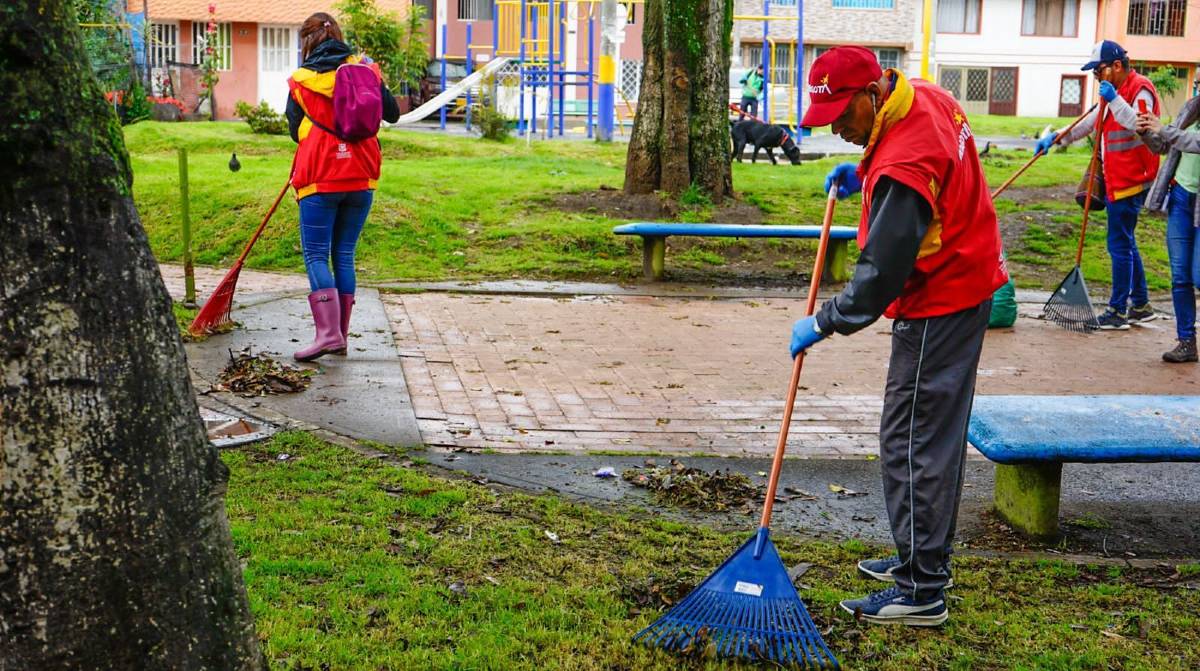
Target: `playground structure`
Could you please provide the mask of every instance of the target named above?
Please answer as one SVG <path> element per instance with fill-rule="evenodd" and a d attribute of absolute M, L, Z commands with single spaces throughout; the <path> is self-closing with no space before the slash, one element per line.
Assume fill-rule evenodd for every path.
<path fill-rule="evenodd" d="M 797 132 L 800 121 L 803 117 L 804 55 L 803 28 L 803 0 L 796 0 L 796 15 L 774 15 L 770 13 L 772 4 L 771 0 L 764 0 L 762 15 L 733 15 L 734 22 L 743 21 L 762 22 L 761 64 L 764 72 L 760 118 L 767 123 L 777 123 L 788 127 L 798 144 L 803 133 Z M 773 114 L 772 89 L 779 85 L 772 82 L 773 75 L 782 69 L 789 84 L 784 85 L 786 102 L 784 115 Z M 795 41 L 787 41 L 774 37 L 770 33 L 771 22 L 796 21 Z M 784 47 L 785 57 L 780 59 L 777 47 Z"/>
<path fill-rule="evenodd" d="M 492 44 L 475 44 L 474 24 L 467 22 L 465 62 L 469 79 L 475 72 L 475 58 L 482 52 L 491 54 L 487 66 L 498 90 L 493 99 L 498 105 L 516 96 L 516 132 L 521 135 L 537 133 L 540 126 L 545 137 L 565 134 L 567 88 L 574 87 L 576 92 L 586 91 L 586 134 L 590 139 L 594 135 L 596 123 L 596 44 L 599 0 L 571 3 L 564 0 L 497 0 L 493 5 Z M 567 27 L 569 21 L 577 21 L 585 28 L 583 41 L 586 45 L 586 69 L 568 62 L 567 45 Z M 451 57 L 446 54 L 447 28 L 444 24 L 441 28 L 441 90 L 447 93 L 446 64 Z M 468 86 L 458 94 L 465 93 L 465 122 L 469 130 L 476 86 Z M 491 67 L 498 60 L 516 65 L 516 73 L 505 73 L 501 67 Z M 447 107 L 440 105 L 440 128 L 445 129 Z M 575 4 L 577 15 L 572 17 L 570 4 Z M 642 0 L 625 0 L 628 5 Z M 461 82 L 450 90 L 463 87 Z"/>
<path fill-rule="evenodd" d="M 464 58 L 468 77 L 476 71 L 476 56 L 489 55 L 488 65 L 502 57 L 511 67 L 491 69 L 496 89 L 495 103 L 516 108 L 516 134 L 564 135 L 568 90 L 574 87 L 575 115 L 579 115 L 579 99 L 586 91 L 585 128 L 588 139 L 594 137 L 601 105 L 611 105 L 618 120 L 618 133 L 635 114 L 635 106 L 618 86 L 614 100 L 605 95 L 605 67 L 609 68 L 607 82 L 611 84 L 613 63 L 602 56 L 597 59 L 601 0 L 584 0 L 573 5 L 565 0 L 497 0 L 493 5 L 492 44 L 477 44 L 473 23 L 467 21 L 465 54 L 452 56 L 446 53 L 447 27 L 441 25 L 441 91 L 458 91 L 447 102 L 453 102 L 465 95 L 464 119 L 469 130 L 479 79 L 474 86 L 449 85 L 446 78 L 447 61 Z M 796 0 L 796 14 L 771 15 L 771 0 L 764 0 L 762 14 L 733 16 L 734 21 L 762 22 L 761 63 L 765 72 L 760 113 L 761 120 L 788 126 L 797 142 L 801 134 L 797 130 L 803 111 L 804 44 L 803 39 L 803 0 Z M 586 59 L 568 60 L 568 23 L 577 22 L 580 50 L 586 49 Z M 794 41 L 770 35 L 772 22 L 795 21 L 796 32 Z M 644 0 L 618 0 L 628 13 Z M 448 107 L 440 105 L 440 127 L 445 130 Z M 781 85 L 784 92 L 782 106 L 773 93 Z M 785 85 L 772 74 L 784 73 Z"/>

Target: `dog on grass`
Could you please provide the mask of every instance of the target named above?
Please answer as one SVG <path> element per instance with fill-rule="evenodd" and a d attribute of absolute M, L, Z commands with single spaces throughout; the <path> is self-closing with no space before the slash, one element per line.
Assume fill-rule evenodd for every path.
<path fill-rule="evenodd" d="M 774 148 L 780 148 L 793 165 L 800 165 L 800 150 L 784 127 L 776 125 L 771 125 L 751 119 L 731 123 L 731 132 L 733 147 L 733 156 L 738 162 L 742 162 L 742 153 L 747 144 L 753 144 L 752 164 L 756 162 L 759 151 L 765 149 L 767 156 L 773 164 L 778 164 L 774 155 Z"/>

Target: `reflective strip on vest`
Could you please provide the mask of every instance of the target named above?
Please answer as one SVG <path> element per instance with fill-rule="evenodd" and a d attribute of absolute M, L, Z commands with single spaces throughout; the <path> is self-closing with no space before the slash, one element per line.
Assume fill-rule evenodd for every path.
<path fill-rule="evenodd" d="M 1112 153 L 1128 151 L 1132 150 L 1142 145 L 1142 142 L 1138 139 L 1133 139 L 1120 142 L 1108 143 L 1105 148 L 1107 153 Z"/>
<path fill-rule="evenodd" d="M 1106 139 L 1110 141 L 1117 141 L 1130 139 L 1135 137 L 1135 133 L 1133 131 L 1125 130 L 1118 130 L 1116 131 L 1111 131 L 1106 134 Z"/>

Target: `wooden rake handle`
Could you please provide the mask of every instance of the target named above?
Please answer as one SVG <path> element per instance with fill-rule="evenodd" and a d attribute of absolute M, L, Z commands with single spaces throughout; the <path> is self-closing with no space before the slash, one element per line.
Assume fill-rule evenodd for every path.
<path fill-rule="evenodd" d="M 1100 147 L 1102 139 L 1102 127 L 1106 105 L 1101 101 L 1094 133 L 1093 150 L 1087 174 L 1087 183 L 1080 235 L 1077 249 L 1075 266 L 1079 266 L 1081 262 L 1085 239 L 1091 208 L 1091 201 L 1093 193 L 1095 173 L 1097 169 Z"/>
<path fill-rule="evenodd" d="M 241 266 L 255 244 L 265 229 L 291 185 L 292 176 L 289 172 L 289 177 L 270 208 L 265 215 L 262 221 L 250 239 L 233 267 L 237 268 Z"/>
<path fill-rule="evenodd" d="M 805 354 L 802 352 L 795 357 L 780 430 L 770 473 L 764 505 L 760 522 L 760 528 L 765 529 L 769 526 L 784 456 L 789 429 L 802 370 Z M 824 268 L 824 264 L 837 197 L 838 185 L 835 181 L 828 193 L 816 258 L 804 316 L 811 316 L 815 310 L 820 282 Z"/>
<path fill-rule="evenodd" d="M 1036 154 L 1020 168 L 1006 181 L 991 193 L 991 199 L 995 199 L 1040 158 L 1045 154 Z M 1055 143 L 1072 130 L 1095 108 L 1095 104 L 1082 115 L 1076 119 L 1066 128 L 1055 136 Z"/>

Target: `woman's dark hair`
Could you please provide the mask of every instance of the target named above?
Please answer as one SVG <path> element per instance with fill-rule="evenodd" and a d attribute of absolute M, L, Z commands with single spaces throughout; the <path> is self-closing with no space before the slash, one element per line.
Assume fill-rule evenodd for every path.
<path fill-rule="evenodd" d="M 303 22 L 300 30 L 301 50 L 301 60 L 306 60 L 312 51 L 320 44 L 330 39 L 335 39 L 339 41 L 344 41 L 343 33 L 335 18 L 325 12 L 316 12 Z"/>

